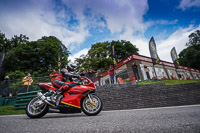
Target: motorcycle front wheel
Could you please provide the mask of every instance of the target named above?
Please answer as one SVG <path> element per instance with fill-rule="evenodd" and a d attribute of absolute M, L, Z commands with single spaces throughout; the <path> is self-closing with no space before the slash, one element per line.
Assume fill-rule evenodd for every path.
<path fill-rule="evenodd" d="M 101 111 L 103 107 L 103 105 L 102 101 L 98 95 L 94 94 L 91 94 L 90 93 L 91 97 L 85 97 L 81 104 L 82 111 L 87 115 L 89 116 L 93 116 L 99 114 Z"/>
<path fill-rule="evenodd" d="M 46 103 L 45 103 L 37 97 L 34 98 L 27 104 L 26 109 L 26 113 L 28 117 L 33 118 L 39 118 L 43 116 L 47 113 L 49 109 Z"/>

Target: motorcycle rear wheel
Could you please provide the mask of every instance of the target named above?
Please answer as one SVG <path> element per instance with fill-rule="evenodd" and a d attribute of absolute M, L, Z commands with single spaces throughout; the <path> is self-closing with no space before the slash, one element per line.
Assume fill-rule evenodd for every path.
<path fill-rule="evenodd" d="M 33 118 L 40 118 L 44 116 L 48 111 L 49 109 L 47 105 L 47 104 L 42 101 L 37 97 L 34 98 L 27 104 L 26 109 L 26 113 L 28 117 Z M 40 104 L 38 107 L 37 104 L 40 103 Z"/>
<path fill-rule="evenodd" d="M 99 114 L 101 111 L 103 107 L 103 105 L 102 101 L 98 95 L 94 94 L 89 94 L 92 95 L 93 99 L 92 100 L 94 104 L 92 104 L 89 102 L 89 98 L 88 96 L 84 98 L 84 99 L 81 104 L 81 108 L 84 113 L 89 116 L 93 116 Z"/>

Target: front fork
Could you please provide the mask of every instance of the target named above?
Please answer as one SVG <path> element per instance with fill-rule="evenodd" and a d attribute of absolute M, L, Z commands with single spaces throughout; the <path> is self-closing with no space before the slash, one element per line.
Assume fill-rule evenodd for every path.
<path fill-rule="evenodd" d="M 93 95 L 92 94 L 88 94 L 88 96 L 90 104 L 94 105 L 95 107 L 96 105 L 94 100 L 93 102 Z"/>

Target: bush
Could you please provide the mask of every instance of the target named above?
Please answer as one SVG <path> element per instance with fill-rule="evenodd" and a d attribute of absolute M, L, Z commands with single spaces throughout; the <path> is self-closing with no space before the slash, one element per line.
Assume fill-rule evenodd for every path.
<path fill-rule="evenodd" d="M 12 80 L 19 79 L 23 79 L 21 78 L 25 77 L 25 73 L 18 70 L 15 70 L 17 71 L 7 73 L 7 74 L 10 78 Z"/>

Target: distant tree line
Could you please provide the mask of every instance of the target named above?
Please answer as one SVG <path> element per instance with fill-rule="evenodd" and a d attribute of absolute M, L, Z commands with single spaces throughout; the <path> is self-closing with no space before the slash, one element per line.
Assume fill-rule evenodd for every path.
<path fill-rule="evenodd" d="M 53 36 L 45 37 L 47 36 L 41 37 L 43 38 L 36 40 L 38 41 L 29 41 L 29 38 L 25 35 L 20 34 L 19 36 L 16 35 L 10 39 L 6 38 L 5 34 L 4 34 L 0 32 L 0 51 L 5 48 L 5 57 L 3 62 L 3 66 L 1 74 L 1 78 L 2 80 L 5 75 L 7 75 L 12 79 L 20 79 L 26 75 L 27 73 L 31 73 L 32 75 L 37 77 L 50 75 L 48 74 L 51 73 L 54 68 L 58 66 L 58 57 L 60 53 L 60 48 L 62 52 L 62 65 L 66 65 L 68 61 L 69 52 L 66 47 L 64 46 L 60 40 Z"/>

